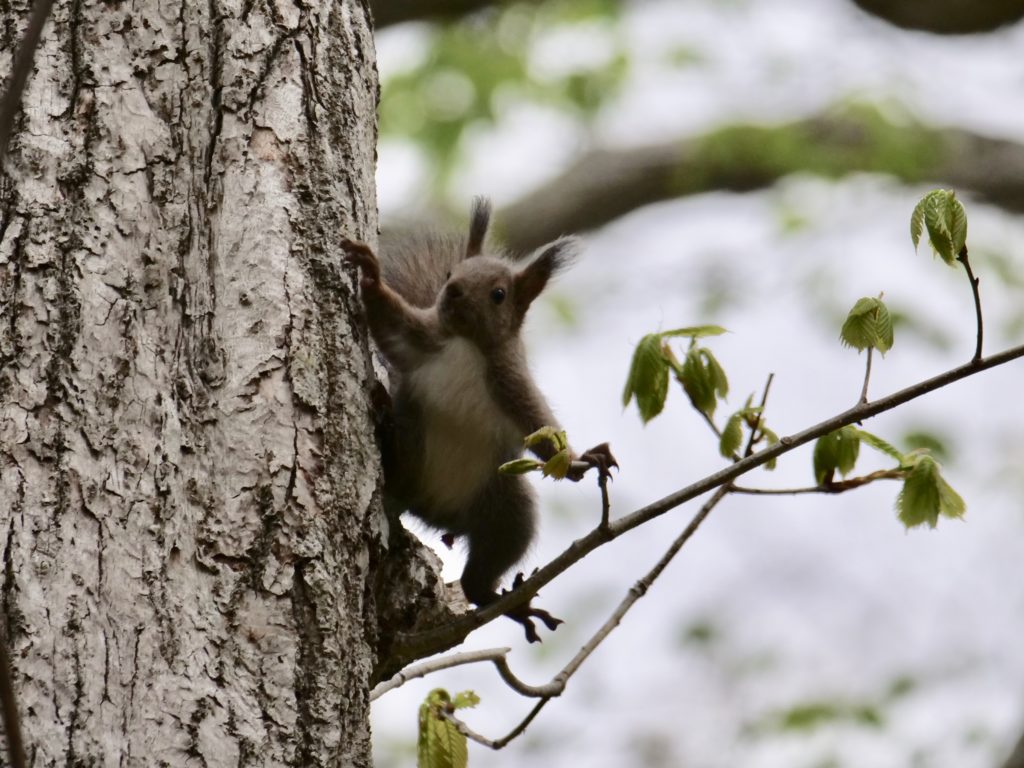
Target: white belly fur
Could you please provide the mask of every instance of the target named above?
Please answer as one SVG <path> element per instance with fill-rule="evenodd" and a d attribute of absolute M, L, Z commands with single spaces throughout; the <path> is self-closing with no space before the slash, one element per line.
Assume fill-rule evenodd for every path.
<path fill-rule="evenodd" d="M 421 504 L 438 511 L 460 509 L 470 502 L 494 475 L 501 458 L 521 444 L 522 437 L 515 425 L 499 408 L 488 391 L 484 358 L 478 347 L 465 339 L 455 338 L 446 342 L 441 352 L 411 373 L 407 380 L 413 398 L 421 408 L 424 432 L 424 444 L 418 492 Z"/>

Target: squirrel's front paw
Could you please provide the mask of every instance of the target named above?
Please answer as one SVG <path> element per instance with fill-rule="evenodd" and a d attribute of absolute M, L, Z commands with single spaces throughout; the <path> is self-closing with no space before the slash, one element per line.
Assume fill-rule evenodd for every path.
<path fill-rule="evenodd" d="M 591 467 L 596 467 L 601 478 L 610 478 L 611 467 L 620 468 L 607 443 L 602 443 L 586 451 L 578 457 L 578 462 L 586 466 L 580 468 L 572 467 L 566 477 L 574 481 L 579 481 Z"/>
<path fill-rule="evenodd" d="M 363 288 L 372 288 L 380 283 L 380 267 L 378 259 L 371 248 L 363 242 L 353 241 L 346 238 L 342 240 L 341 244 L 346 256 L 346 260 L 358 266 L 362 273 L 361 284 Z"/>

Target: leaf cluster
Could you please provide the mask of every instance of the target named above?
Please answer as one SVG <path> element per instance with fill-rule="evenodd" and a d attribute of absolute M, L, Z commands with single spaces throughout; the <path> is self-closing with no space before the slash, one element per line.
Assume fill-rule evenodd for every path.
<path fill-rule="evenodd" d="M 501 102 L 516 97 L 557 107 L 587 121 L 595 115 L 602 104 L 619 89 L 629 70 L 628 50 L 616 40 L 614 23 L 621 9 L 615 0 L 556 0 L 542 4 L 512 4 L 430 29 L 425 60 L 417 67 L 383 79 L 380 106 L 381 133 L 415 140 L 435 166 L 439 182 L 443 182 L 454 168 L 464 135 L 474 125 L 496 123 Z M 576 67 L 556 76 L 539 75 L 532 60 L 540 40 L 558 30 L 582 22 L 601 27 L 608 35 L 610 49 L 602 61 Z"/>
<path fill-rule="evenodd" d="M 881 298 L 865 297 L 858 300 L 850 311 L 840 333 L 840 338 L 843 345 L 851 347 L 860 351 L 866 349 L 876 349 L 883 354 L 891 349 L 894 340 L 892 316 Z"/>
<path fill-rule="evenodd" d="M 667 397 L 670 371 L 683 387 L 695 408 L 708 417 L 713 415 L 717 400 L 728 395 L 728 381 L 724 371 L 711 352 L 696 345 L 696 339 L 726 333 L 725 329 L 715 325 L 702 325 L 649 334 L 643 337 L 637 346 L 632 359 L 622 399 L 625 407 L 635 398 L 642 420 L 645 424 L 662 412 Z M 691 343 L 684 360 L 680 362 L 666 341 L 677 337 L 689 337 Z"/>
<path fill-rule="evenodd" d="M 547 461 L 542 462 L 528 457 L 524 457 L 507 462 L 499 466 L 498 471 L 503 474 L 514 475 L 520 475 L 539 470 L 547 477 L 552 477 L 557 480 L 564 479 L 567 475 L 572 462 L 567 435 L 564 430 L 559 430 L 551 426 L 545 426 L 524 438 L 524 446 L 529 449 L 546 443 L 553 447 L 555 452 Z"/>
<path fill-rule="evenodd" d="M 899 519 L 908 528 L 926 524 L 934 529 L 940 517 L 956 519 L 962 517 L 966 510 L 965 502 L 942 476 L 940 465 L 927 449 L 919 448 L 904 454 L 883 439 L 855 426 L 845 426 L 818 439 L 814 447 L 813 458 L 815 481 L 822 486 L 833 485 L 836 472 L 845 477 L 852 471 L 858 459 L 861 442 L 898 462 L 886 476 L 903 478 L 903 486 L 897 497 L 896 506 Z"/>

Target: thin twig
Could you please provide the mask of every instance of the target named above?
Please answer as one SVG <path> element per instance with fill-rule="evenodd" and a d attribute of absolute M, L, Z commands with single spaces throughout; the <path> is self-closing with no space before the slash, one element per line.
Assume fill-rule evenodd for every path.
<path fill-rule="evenodd" d="M 1024 357 L 1023 344 L 951 369 L 869 403 L 862 403 L 793 435 L 783 437 L 776 443 L 610 523 L 606 529 L 597 528 L 573 542 L 559 555 L 528 578 L 516 589 L 502 596 L 499 600 L 445 625 L 412 634 L 399 635 L 392 649 L 392 658 L 399 663 L 404 659 L 412 660 L 449 648 L 458 643 L 472 630 L 526 603 L 545 585 L 597 548 L 635 528 L 715 488 L 731 482 L 746 473 L 796 448 L 843 426 L 863 421 L 965 378 Z"/>
<path fill-rule="evenodd" d="M 539 700 L 524 719 L 506 736 L 497 740 L 491 740 L 473 730 L 461 720 L 455 716 L 453 712 L 442 711 L 441 716 L 451 722 L 462 735 L 494 750 L 500 750 L 524 731 L 550 699 L 549 697 Z"/>
<path fill-rule="evenodd" d="M 871 372 L 873 352 L 873 347 L 867 347 L 866 367 L 865 374 L 859 402 L 861 404 L 865 404 L 868 400 L 867 396 Z"/>
<path fill-rule="evenodd" d="M 504 661 L 506 654 L 512 649 L 505 647 L 460 653 L 426 662 L 405 669 L 396 674 L 389 680 L 379 683 L 370 693 L 370 701 L 374 701 L 385 693 L 397 688 L 413 679 L 421 678 L 434 672 L 462 665 L 487 661 Z M 512 675 L 506 664 L 503 669 L 510 675 Z M 499 672 L 503 667 L 499 666 Z"/>
<path fill-rule="evenodd" d="M 773 372 L 768 375 L 762 395 L 760 403 L 760 408 L 755 417 L 744 453 L 744 457 L 748 457 L 752 455 L 754 446 L 759 438 L 757 435 L 763 421 L 763 417 L 771 386 L 774 379 L 774 374 Z"/>
<path fill-rule="evenodd" d="M 32 68 L 35 52 L 52 6 L 52 0 L 37 0 L 33 6 L 26 30 L 15 56 L 7 89 L 0 104 L 0 173 L 2 171 L 15 119 L 20 107 L 21 98 L 28 75 Z M 26 768 L 26 759 L 18 709 L 7 647 L 8 635 L 0 632 L 0 700 L 2 704 L 2 716 L 10 765 L 14 768 Z"/>
<path fill-rule="evenodd" d="M 881 479 L 904 479 L 906 475 L 906 470 L 898 469 L 881 470 L 866 475 L 809 487 L 793 488 L 753 488 L 733 485 L 730 489 L 734 492 L 747 495 L 788 495 L 811 494 L 836 494 L 855 489 Z"/>
<path fill-rule="evenodd" d="M 965 244 L 958 255 L 958 259 L 964 266 L 971 285 L 975 306 L 977 331 L 976 346 L 973 360 L 977 361 L 981 359 L 982 355 L 983 341 L 983 327 L 982 312 L 979 288 L 980 279 L 974 275 L 969 262 L 967 245 Z"/>
<path fill-rule="evenodd" d="M 14 61 L 8 87 L 0 107 L 0 168 L 6 156 L 6 152 L 13 129 L 14 120 L 19 110 L 21 97 L 29 74 L 32 69 L 35 51 L 52 6 L 52 0 L 38 0 L 34 3 L 25 34 L 18 48 Z"/>

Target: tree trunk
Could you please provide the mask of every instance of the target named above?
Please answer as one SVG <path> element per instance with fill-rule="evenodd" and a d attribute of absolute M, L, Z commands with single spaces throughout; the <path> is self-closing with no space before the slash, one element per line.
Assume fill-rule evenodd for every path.
<path fill-rule="evenodd" d="M 342 235 L 375 239 L 375 66 L 367 7 L 359 0 L 314 3 L 67 0 L 57 4 L 40 46 L 0 190 L 0 546 L 3 552 L 2 609 L 31 765 L 369 765 L 368 687 L 378 629 L 372 585 L 386 530 L 377 499 L 378 461 L 365 386 L 370 369 L 365 336 L 352 322 L 359 309 L 337 247 Z M 31 3 L 22 0 L 0 11 L 0 72 L 7 72 Z"/>

